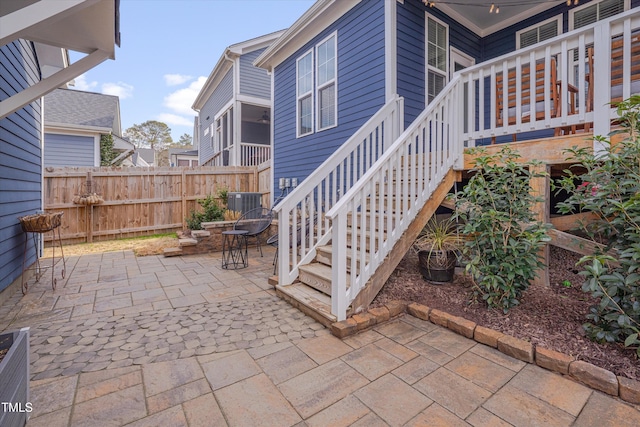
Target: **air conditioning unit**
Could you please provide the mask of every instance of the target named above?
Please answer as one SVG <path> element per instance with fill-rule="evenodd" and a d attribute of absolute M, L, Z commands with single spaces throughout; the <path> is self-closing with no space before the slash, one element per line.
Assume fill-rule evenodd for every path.
<path fill-rule="evenodd" d="M 262 193 L 236 192 L 228 192 L 228 200 L 227 209 L 234 211 L 238 211 L 244 214 L 250 210 L 262 207 L 261 201 L 262 199 Z"/>

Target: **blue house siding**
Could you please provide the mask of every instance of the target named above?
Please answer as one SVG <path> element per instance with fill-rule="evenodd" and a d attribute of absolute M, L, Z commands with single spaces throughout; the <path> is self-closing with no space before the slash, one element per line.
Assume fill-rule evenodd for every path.
<path fill-rule="evenodd" d="M 33 213 L 42 207 L 41 192 L 41 106 L 39 100 L 0 120 L 0 248 L 0 292 L 20 276 L 22 269 L 23 252 L 25 236 L 16 217 Z M 40 80 L 40 74 L 33 45 L 21 39 L 0 47 L 0 102 Z M 29 239 L 27 266 L 35 261 L 36 250 Z"/>
<path fill-rule="evenodd" d="M 477 63 L 480 59 L 481 45 L 481 38 L 446 15 L 434 8 L 427 8 L 420 0 L 405 0 L 404 4 L 398 3 L 397 45 L 397 74 L 398 94 L 405 98 L 405 126 L 409 125 L 425 108 L 425 11 L 437 19 L 449 25 L 449 41 L 450 45 L 475 58 Z"/>
<path fill-rule="evenodd" d="M 88 136 L 83 136 L 45 133 L 44 138 L 45 143 L 44 156 L 44 166 L 47 167 L 81 167 L 86 166 L 91 167 L 95 166 L 95 150 L 96 150 L 94 137 Z"/>
<path fill-rule="evenodd" d="M 304 179 L 320 164 L 340 146 L 385 103 L 384 25 L 384 0 L 370 0 L 359 4 L 322 32 L 293 55 L 275 68 L 274 89 L 274 188 L 278 189 L 277 182 L 280 177 Z M 296 139 L 296 59 L 335 31 L 337 31 L 337 94 L 337 126 Z"/>
<path fill-rule="evenodd" d="M 199 159 L 199 163 L 203 164 L 210 160 L 214 155 L 213 148 L 211 144 L 211 124 L 213 124 L 216 116 L 224 106 L 232 100 L 233 96 L 233 77 L 234 71 L 232 67 L 225 75 L 199 113 L 200 119 L 200 136 Z M 204 132 L 209 127 L 209 132 L 205 137 Z"/>
<path fill-rule="evenodd" d="M 241 56 L 239 59 L 240 74 L 239 91 L 240 94 L 252 96 L 269 100 L 271 96 L 271 77 L 268 75 L 266 70 L 253 66 L 253 61 L 266 49 L 261 49 Z"/>

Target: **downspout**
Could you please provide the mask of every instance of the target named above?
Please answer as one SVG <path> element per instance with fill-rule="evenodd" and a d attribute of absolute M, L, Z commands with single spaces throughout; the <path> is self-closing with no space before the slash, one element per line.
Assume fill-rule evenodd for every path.
<path fill-rule="evenodd" d="M 385 104 L 393 99 L 397 92 L 397 0 L 385 0 L 384 5 L 385 27 Z"/>
<path fill-rule="evenodd" d="M 226 49 L 224 55 L 225 60 L 231 63 L 233 76 L 232 81 L 232 87 L 233 123 L 233 131 L 231 135 L 233 143 L 233 151 L 229 153 L 229 166 L 241 166 L 240 145 L 240 138 L 239 136 L 241 133 L 239 129 L 241 126 L 241 109 L 237 100 L 238 99 L 239 83 L 240 75 L 239 66 L 236 68 L 236 61 L 239 56 L 235 55 L 232 59 L 229 55 L 231 50 Z"/>

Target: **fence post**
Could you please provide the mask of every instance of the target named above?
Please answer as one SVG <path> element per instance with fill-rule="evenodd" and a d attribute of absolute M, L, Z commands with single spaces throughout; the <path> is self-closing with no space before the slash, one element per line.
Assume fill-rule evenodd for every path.
<path fill-rule="evenodd" d="M 184 167 L 181 172 L 182 181 L 181 182 L 181 215 L 183 226 L 183 231 L 186 230 L 186 221 L 187 211 L 186 188 L 186 173 Z"/>
<path fill-rule="evenodd" d="M 85 212 L 87 232 L 87 242 L 92 244 L 93 240 L 93 205 L 86 205 Z M 88 184 L 90 181 L 92 184 L 92 173 L 90 170 L 87 174 L 87 178 L 85 186 L 88 190 L 89 185 Z"/>

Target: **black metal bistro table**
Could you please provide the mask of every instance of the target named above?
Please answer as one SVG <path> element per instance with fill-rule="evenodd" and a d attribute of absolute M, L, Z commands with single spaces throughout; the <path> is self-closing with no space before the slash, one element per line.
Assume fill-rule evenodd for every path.
<path fill-rule="evenodd" d="M 222 232 L 223 238 L 222 263 L 222 268 L 227 269 L 233 269 L 246 268 L 248 265 L 247 234 L 250 233 L 246 230 L 231 230 Z"/>

